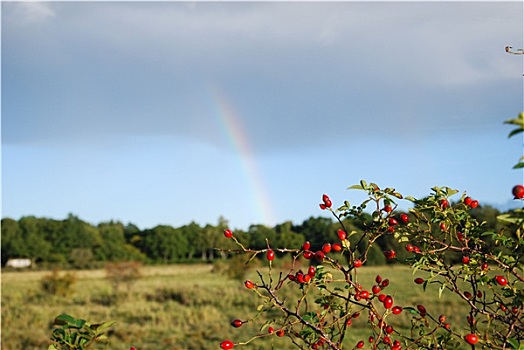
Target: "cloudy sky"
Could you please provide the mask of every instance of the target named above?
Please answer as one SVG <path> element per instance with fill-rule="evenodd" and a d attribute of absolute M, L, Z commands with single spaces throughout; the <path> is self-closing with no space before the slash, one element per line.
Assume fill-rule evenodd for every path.
<path fill-rule="evenodd" d="M 502 208 L 518 205 L 511 200 L 511 186 L 522 182 L 522 172 L 511 168 L 522 154 L 523 139 L 506 137 L 512 128 L 502 123 L 523 111 L 523 57 L 504 53 L 504 46 L 523 47 L 523 2 L 508 2 L 304 2 L 155 2 L 2 2 L 2 216 L 16 219 L 28 215 L 64 219 L 70 212 L 91 223 L 117 219 L 146 229 L 161 224 L 180 226 L 191 222 L 216 224 L 223 215 L 233 228 L 247 228 L 251 223 L 272 225 L 290 220 L 297 224 L 311 216 L 326 215 L 317 208 L 323 193 L 329 194 L 336 205 L 345 200 L 355 203 L 364 197 L 346 188 L 363 178 L 419 198 L 429 193 L 431 187 L 444 185 L 464 191 L 481 202 Z"/>

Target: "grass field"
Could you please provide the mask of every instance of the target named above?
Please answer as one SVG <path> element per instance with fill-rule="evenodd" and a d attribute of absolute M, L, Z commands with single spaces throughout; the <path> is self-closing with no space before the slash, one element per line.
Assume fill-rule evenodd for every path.
<path fill-rule="evenodd" d="M 68 298 L 43 294 L 40 288 L 40 279 L 50 272 L 2 272 L 2 290 L 2 350 L 46 349 L 50 343 L 51 323 L 55 316 L 64 313 L 95 322 L 113 320 L 117 321 L 110 334 L 110 349 L 126 350 L 133 346 L 140 350 L 187 349 L 219 349 L 219 343 L 226 338 L 235 342 L 242 341 L 257 333 L 263 321 L 258 319 L 237 329 L 229 325 L 234 318 L 247 319 L 253 316 L 260 301 L 253 292 L 246 289 L 241 281 L 229 280 L 213 272 L 211 265 L 172 265 L 168 266 L 147 266 L 142 268 L 142 275 L 127 294 L 120 293 L 118 299 L 114 299 L 112 286 L 105 277 L 105 270 L 83 271 L 75 272 L 77 279 L 72 296 Z M 377 274 L 390 279 L 391 283 L 386 292 L 394 296 L 396 305 L 411 305 L 424 304 L 431 315 L 446 314 L 451 325 L 465 324 L 464 320 L 467 312 L 457 298 L 445 292 L 440 300 L 436 289 L 424 293 L 421 287 L 413 283 L 414 276 L 409 268 L 394 266 L 360 268 L 358 281 L 366 288 L 370 289 Z M 365 316 L 354 320 L 349 331 L 346 348 L 351 349 L 358 340 L 365 339 L 370 335 Z M 272 336 L 265 339 L 257 339 L 243 349 L 288 349 L 293 347 L 288 339 Z M 398 331 L 410 325 L 409 315 L 405 312 L 392 319 L 392 324 Z M 255 271 L 248 271 L 248 279 L 259 280 Z M 454 329 L 461 334 L 461 329 Z"/>

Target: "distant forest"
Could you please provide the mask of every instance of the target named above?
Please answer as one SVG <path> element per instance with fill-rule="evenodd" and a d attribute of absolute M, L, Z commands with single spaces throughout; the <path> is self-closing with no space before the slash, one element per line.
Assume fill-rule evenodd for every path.
<path fill-rule="evenodd" d="M 223 231 L 229 227 L 226 219 L 220 218 L 215 226 L 209 224 L 201 226 L 193 222 L 187 225 L 177 228 L 165 225 L 143 230 L 132 224 L 110 221 L 94 226 L 71 214 L 66 219 L 60 220 L 30 216 L 18 219 L 4 218 L 1 222 L 1 261 L 3 267 L 9 258 L 30 258 L 37 268 L 72 268 L 81 269 L 102 267 L 106 262 L 127 261 L 138 261 L 149 264 L 161 264 L 211 262 L 216 258 L 225 259 L 234 255 L 215 248 L 228 249 L 238 249 L 232 241 L 224 237 Z M 340 227 L 336 220 L 324 217 L 311 217 L 298 225 L 288 221 L 273 227 L 261 225 L 251 225 L 247 231 L 234 231 L 235 235 L 245 246 L 256 249 L 267 248 L 266 237 L 273 247 L 300 248 L 304 241 L 310 241 L 313 251 L 318 249 L 326 242 L 337 242 L 337 231 Z M 369 253 L 367 265 L 378 265 L 387 263 L 381 251 L 395 249 L 399 259 L 406 258 L 408 253 L 390 234 L 382 237 L 373 248 L 378 251 Z M 477 220 L 486 222 L 486 231 L 497 230 L 502 227 L 495 218 L 502 213 L 490 206 L 480 206 L 470 212 Z M 366 222 L 356 222 L 348 219 L 343 223 L 348 231 L 361 231 Z M 360 235 L 355 235 L 352 244 L 356 244 Z M 449 257 L 453 260 L 461 257 Z"/>

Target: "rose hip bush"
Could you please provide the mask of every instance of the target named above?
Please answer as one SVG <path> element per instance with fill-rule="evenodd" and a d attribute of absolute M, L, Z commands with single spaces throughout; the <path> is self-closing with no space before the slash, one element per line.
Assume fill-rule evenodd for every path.
<path fill-rule="evenodd" d="M 465 193 L 446 187 L 432 187 L 430 195 L 419 199 L 398 193 L 396 189 L 362 181 L 349 189 L 364 191 L 368 198 L 360 205 L 352 205 L 347 201 L 337 207 L 326 193 L 319 204 L 320 210 L 330 211 L 339 224 L 336 242 L 324 242 L 317 247 L 305 241 L 300 247 L 275 247 L 267 240 L 267 248 L 256 250 L 244 246 L 229 229 L 223 233 L 238 245 L 238 250 L 227 250 L 232 253 L 246 254 L 248 263 L 258 256 L 267 262 L 267 272 L 257 271 L 258 279 L 244 281 L 246 292 L 254 293 L 263 303 L 247 320 L 235 319 L 231 324 L 235 329 L 258 317 L 266 320 L 259 333 L 247 340 L 234 340 L 234 333 L 220 344 L 221 349 L 229 349 L 250 343 L 260 338 L 287 337 L 291 345 L 301 348 L 322 349 L 341 349 L 348 346 L 344 340 L 355 317 L 366 318 L 370 336 L 349 345 L 352 349 L 368 348 L 377 349 L 447 349 L 461 347 L 489 349 L 524 349 L 524 238 L 522 234 L 524 223 L 524 213 L 522 209 L 515 210 L 498 218 L 506 225 L 496 232 L 470 214 L 480 203 Z M 376 251 L 377 240 L 392 235 L 408 253 L 407 258 L 399 259 L 396 250 L 383 250 L 384 257 L 410 266 L 414 272 L 413 288 L 426 288 L 430 285 L 435 286 L 435 303 L 444 291 L 454 293 L 469 309 L 462 324 L 449 324 L 446 315 L 437 315 L 430 305 L 397 305 L 387 288 L 394 275 L 387 278 L 377 275 L 374 286 L 360 285 L 358 271 Z M 408 331 L 404 332 L 391 327 L 391 319 L 402 313 L 410 314 L 411 320 Z M 293 264 L 284 271 L 274 268 L 275 261 L 282 258 L 290 254 Z M 524 197 L 524 186 L 517 185 L 507 190 L 519 201 Z M 400 200 L 410 204 L 408 214 L 397 210 Z M 363 230 L 357 231 L 349 229 L 348 222 L 358 222 Z M 517 119 L 506 122 L 522 128 L 522 112 Z M 310 266 L 303 269 L 299 261 L 310 260 Z M 425 271 L 425 278 L 415 276 L 417 271 Z M 298 297 L 290 297 L 289 289 L 298 292 Z M 365 212 L 371 210 L 371 216 Z"/>

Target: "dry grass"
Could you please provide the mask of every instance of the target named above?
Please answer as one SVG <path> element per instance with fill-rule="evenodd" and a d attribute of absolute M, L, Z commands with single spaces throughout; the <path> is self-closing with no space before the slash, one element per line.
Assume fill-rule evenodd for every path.
<path fill-rule="evenodd" d="M 115 297 L 103 270 L 76 272 L 77 281 L 71 298 L 45 295 L 39 290 L 39 282 L 47 272 L 2 272 L 2 348 L 7 350 L 28 349 L 46 349 L 49 343 L 51 321 L 57 314 L 66 313 L 95 322 L 113 320 L 117 321 L 110 334 L 111 349 L 128 349 L 131 345 L 141 350 L 186 349 L 218 349 L 221 340 L 243 341 L 257 333 L 262 321 L 249 322 L 237 330 L 228 325 L 233 318 L 247 319 L 255 314 L 260 301 L 238 281 L 224 279 L 222 275 L 213 274 L 211 265 L 173 265 L 169 266 L 148 266 L 141 269 L 141 277 L 133 286 L 129 294 L 122 294 Z M 377 274 L 390 279 L 391 283 L 386 292 L 394 296 L 396 305 L 409 305 L 424 304 L 429 312 L 437 316 L 441 313 L 447 314 L 451 324 L 464 324 L 465 312 L 459 312 L 461 305 L 456 298 L 445 293 L 440 300 L 436 290 L 425 292 L 412 282 L 414 277 L 408 267 L 366 267 L 360 270 L 359 281 L 364 287 L 370 289 Z M 289 339 L 273 337 L 266 340 L 256 340 L 245 349 L 292 349 Z M 358 340 L 369 337 L 365 316 L 355 320 L 348 334 L 348 344 L 350 349 Z M 409 316 L 404 313 L 394 320 L 393 325 L 399 329 L 409 325 Z M 256 273 L 250 270 L 248 277 L 258 281 Z"/>

